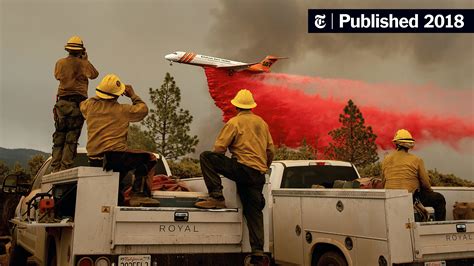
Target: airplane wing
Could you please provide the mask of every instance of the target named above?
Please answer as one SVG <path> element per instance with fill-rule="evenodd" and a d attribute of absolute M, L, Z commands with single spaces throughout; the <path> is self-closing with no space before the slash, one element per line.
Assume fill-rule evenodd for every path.
<path fill-rule="evenodd" d="M 216 66 L 216 68 L 223 69 L 225 69 L 237 72 L 240 71 L 244 70 L 255 64 L 256 63 L 249 63 L 251 64 L 246 64 L 230 66 Z"/>
<path fill-rule="evenodd" d="M 262 72 L 270 72 L 270 68 L 277 60 L 282 59 L 286 59 L 287 57 L 266 56 L 261 62 L 251 63 L 244 63 L 236 65 L 217 65 L 216 68 L 225 69 L 229 70 L 231 72 L 236 72 L 246 70 L 259 73 Z"/>

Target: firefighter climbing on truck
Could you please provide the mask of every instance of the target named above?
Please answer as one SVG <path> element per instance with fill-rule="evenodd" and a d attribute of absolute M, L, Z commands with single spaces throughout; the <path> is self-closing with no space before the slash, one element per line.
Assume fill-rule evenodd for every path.
<path fill-rule="evenodd" d="M 239 113 L 227 122 L 221 131 L 214 144 L 214 150 L 201 153 L 200 160 L 202 172 L 209 194 L 209 199 L 198 202 L 194 205 L 199 208 L 225 208 L 225 200 L 222 193 L 222 185 L 219 173 L 236 182 L 237 188 L 243 207 L 243 211 L 249 229 L 250 243 L 252 251 L 250 264 L 262 264 L 264 259 L 263 252 L 264 236 L 262 211 L 265 205 L 265 200 L 262 192 L 265 181 L 265 174 L 272 162 L 274 154 L 274 147 L 268 126 L 262 118 L 252 113 L 251 110 L 257 106 L 252 94 L 249 90 L 241 89 L 231 101 Z M 224 156 L 228 148 L 232 155 L 232 159 Z"/>

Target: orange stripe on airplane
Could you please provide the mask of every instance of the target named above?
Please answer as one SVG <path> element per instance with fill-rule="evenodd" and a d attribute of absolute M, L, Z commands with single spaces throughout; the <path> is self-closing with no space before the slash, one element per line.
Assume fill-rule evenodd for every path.
<path fill-rule="evenodd" d="M 182 61 L 182 63 L 186 63 L 188 58 L 190 55 L 191 54 L 187 52 L 183 58 Z"/>
<path fill-rule="evenodd" d="M 190 62 L 195 58 L 196 54 L 195 53 L 191 53 L 191 55 L 187 61 L 185 62 L 189 63 Z"/>
<path fill-rule="evenodd" d="M 185 59 L 188 55 L 187 51 L 179 60 L 180 61 L 177 61 L 181 63 L 185 61 Z"/>
<path fill-rule="evenodd" d="M 194 53 L 189 53 L 189 55 L 185 62 L 185 63 L 189 63 L 192 59 L 194 55 Z"/>
<path fill-rule="evenodd" d="M 186 53 L 186 55 L 183 59 L 182 62 L 185 63 L 186 63 L 188 59 L 191 54 L 192 53 Z"/>
<path fill-rule="evenodd" d="M 182 62 L 185 63 L 186 63 L 191 54 L 192 53 L 186 53 L 186 55 L 183 59 Z"/>

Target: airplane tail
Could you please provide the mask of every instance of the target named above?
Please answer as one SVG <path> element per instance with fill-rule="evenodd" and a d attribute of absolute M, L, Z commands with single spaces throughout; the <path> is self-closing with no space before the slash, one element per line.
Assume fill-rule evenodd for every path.
<path fill-rule="evenodd" d="M 287 59 L 287 57 L 279 57 L 268 55 L 270 56 L 267 56 L 260 62 L 256 64 L 251 66 L 251 69 L 255 71 L 266 72 L 270 72 L 270 68 L 274 63 L 280 59 Z"/>

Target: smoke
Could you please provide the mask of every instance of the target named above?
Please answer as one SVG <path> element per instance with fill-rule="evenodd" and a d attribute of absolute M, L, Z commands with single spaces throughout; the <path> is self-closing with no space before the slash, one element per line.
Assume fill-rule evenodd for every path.
<path fill-rule="evenodd" d="M 411 87 L 377 84 L 369 84 L 359 81 L 327 79 L 280 74 L 253 74 L 246 72 L 239 72 L 229 76 L 227 71 L 213 68 L 206 68 L 205 72 L 208 80 L 209 91 L 216 104 L 223 112 L 223 120 L 226 121 L 235 115 L 235 108 L 229 102 L 241 88 L 249 89 L 253 94 L 258 106 L 254 109 L 255 113 L 261 116 L 269 125 L 274 141 L 278 145 L 284 144 L 290 147 L 300 146 L 303 139 L 320 150 L 331 141 L 327 133 L 331 130 L 341 126 L 338 119 L 349 99 L 353 100 L 363 114 L 367 125 L 371 126 L 378 137 L 376 143 L 382 149 L 392 148 L 391 140 L 396 130 L 402 128 L 409 129 L 419 145 L 436 141 L 447 144 L 460 151 L 459 144 L 464 138 L 474 138 L 474 128 L 471 111 L 465 116 L 450 114 L 437 113 L 422 104 L 424 97 L 430 96 L 431 101 L 435 103 L 441 103 L 448 98 L 458 98 L 457 108 L 469 110 L 471 104 L 472 92 L 459 91 L 452 94 L 444 92 L 440 89 L 428 87 Z M 401 101 L 392 95 L 410 95 Z"/>
<path fill-rule="evenodd" d="M 413 68 L 417 72 L 414 79 L 419 78 L 421 83 L 434 82 L 442 87 L 472 89 L 474 62 L 472 55 L 474 51 L 474 36 L 470 34 L 307 34 L 307 9 L 332 8 L 472 8 L 474 4 L 471 0 L 453 1 L 436 0 L 414 1 L 409 0 L 397 1 L 297 1 L 277 0 L 255 1 L 246 0 L 242 1 L 222 1 L 220 7 L 213 11 L 217 22 L 213 27 L 210 43 L 218 56 L 252 62 L 267 54 L 291 57 L 290 61 L 277 67 L 291 68 L 299 60 L 303 60 L 309 55 L 315 55 L 322 63 L 314 62 L 313 65 L 325 67 L 316 71 L 323 72 L 327 76 L 352 77 L 358 69 L 366 69 L 374 76 L 383 72 L 384 76 L 398 76 L 389 66 L 397 64 L 400 70 Z M 405 77 L 399 77 L 398 82 Z M 402 57 L 404 62 L 399 63 Z M 310 69 L 311 65 L 306 64 Z"/>

